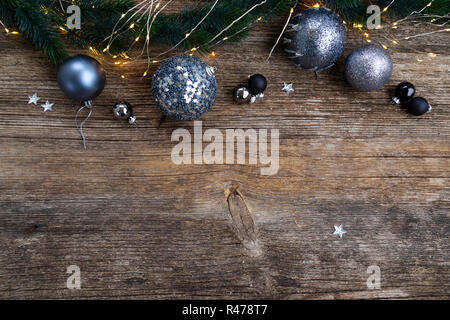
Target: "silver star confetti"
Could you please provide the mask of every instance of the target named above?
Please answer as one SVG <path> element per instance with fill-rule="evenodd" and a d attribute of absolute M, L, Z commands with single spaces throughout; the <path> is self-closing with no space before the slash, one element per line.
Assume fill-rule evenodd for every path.
<path fill-rule="evenodd" d="M 342 224 L 339 226 L 334 225 L 336 226 L 334 226 L 335 230 L 333 234 L 333 235 L 337 235 L 336 234 L 341 238 L 344 236 L 342 235 L 348 232 L 343 229 L 343 225 Z"/>
<path fill-rule="evenodd" d="M 46 103 L 41 105 L 42 109 L 43 107 L 43 112 L 49 111 L 53 111 L 52 109 L 52 105 L 53 107 L 54 103 L 49 103 L 48 99 L 46 102 Z"/>
<path fill-rule="evenodd" d="M 28 104 L 32 104 L 37 105 L 38 100 L 40 100 L 40 99 L 35 92 L 32 96 L 28 96 L 29 99 Z"/>
<path fill-rule="evenodd" d="M 288 95 L 293 91 L 294 91 L 293 85 L 292 83 L 286 84 L 288 83 L 284 83 L 284 85 L 282 89 L 282 91 L 286 92 Z"/>

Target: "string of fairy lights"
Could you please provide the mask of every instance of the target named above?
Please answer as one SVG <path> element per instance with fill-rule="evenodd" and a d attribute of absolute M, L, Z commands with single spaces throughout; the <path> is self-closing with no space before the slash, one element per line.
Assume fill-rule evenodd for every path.
<path fill-rule="evenodd" d="M 160 0 L 142 0 L 127 11 L 123 13 L 114 26 L 110 36 L 104 39 L 107 44 L 101 52 L 91 46 L 88 51 L 99 57 L 107 53 L 113 60 L 112 64 L 120 66 L 126 65 L 132 61 L 141 57 L 146 53 L 147 59 L 147 68 L 141 77 L 146 77 L 152 64 L 160 63 L 161 57 L 177 48 L 195 32 L 216 7 L 220 0 L 215 0 L 208 11 L 196 25 L 186 32 L 183 38 L 170 48 L 154 56 L 150 56 L 151 32 L 154 21 L 158 16 L 173 0 L 164 1 Z M 381 36 L 385 41 L 376 40 L 362 24 L 354 23 L 350 25 L 344 20 L 344 24 L 355 30 L 360 31 L 364 40 L 369 43 L 376 41 L 385 49 L 394 47 L 415 38 L 429 36 L 437 33 L 450 32 L 450 27 L 445 27 L 450 21 L 449 13 L 443 16 L 427 14 L 426 10 L 433 5 L 435 0 L 430 0 L 430 2 L 420 10 L 411 12 L 408 16 L 396 21 L 378 27 L 377 29 L 384 29 L 385 33 Z M 224 33 L 256 8 L 266 3 L 268 0 L 263 0 L 250 8 L 224 28 L 212 38 L 205 43 L 185 51 L 186 54 L 193 55 L 204 45 L 211 49 L 209 55 L 213 58 L 217 56 L 213 48 L 240 34 L 265 18 L 261 16 L 234 34 L 222 37 Z M 126 50 L 119 54 L 111 54 L 109 50 L 115 40 L 124 33 L 135 27 L 145 18 L 144 27 Z M 389 30 L 398 30 L 399 26 L 405 22 L 421 24 L 426 23 L 441 29 L 399 37 L 392 36 Z M 279 35 L 266 60 L 269 61 L 285 30 L 298 4 L 298 0 L 290 9 L 288 17 Z M 145 39 L 140 53 L 135 57 L 130 57 L 133 48 L 141 39 Z M 320 0 L 314 0 L 307 3 L 301 2 L 305 7 L 325 7 Z M 0 19 L 0 24 L 7 35 L 20 35 L 18 31 L 9 29 Z M 397 0 L 393 0 L 381 11 L 381 15 L 385 14 Z M 76 0 L 58 0 L 64 15 L 64 9 L 62 1 L 73 4 Z M 435 58 L 438 54 L 431 52 L 426 52 L 428 57 Z M 64 26 L 58 26 L 61 32 L 67 32 Z M 46 7 L 40 7 L 46 13 Z M 440 24 L 435 22 L 445 20 Z M 418 58 L 419 63 L 424 59 Z M 120 78 L 126 78 L 122 74 Z"/>

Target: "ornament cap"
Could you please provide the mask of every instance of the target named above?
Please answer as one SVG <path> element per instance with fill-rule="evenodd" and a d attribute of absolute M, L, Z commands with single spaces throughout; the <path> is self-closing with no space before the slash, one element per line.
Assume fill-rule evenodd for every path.
<path fill-rule="evenodd" d="M 397 97 L 393 97 L 392 100 L 392 104 L 395 104 L 400 105 L 400 99 Z"/>
<path fill-rule="evenodd" d="M 136 116 L 132 115 L 128 118 L 129 125 L 130 124 L 135 124 L 136 122 Z"/>

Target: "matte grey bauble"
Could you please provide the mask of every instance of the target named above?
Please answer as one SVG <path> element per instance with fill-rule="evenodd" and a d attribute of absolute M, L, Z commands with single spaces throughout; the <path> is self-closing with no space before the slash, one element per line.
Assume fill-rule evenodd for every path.
<path fill-rule="evenodd" d="M 59 68 L 57 77 L 60 88 L 68 97 L 74 100 L 82 102 L 89 101 L 100 95 L 104 88 L 106 80 L 106 72 L 100 63 L 92 57 L 80 54 L 69 58 L 64 61 Z"/>
<path fill-rule="evenodd" d="M 326 8 L 310 8 L 292 18 L 284 35 L 284 42 L 285 50 L 296 65 L 304 69 L 319 71 L 329 68 L 335 64 L 344 51 L 345 47 L 347 31 L 345 26 L 339 15 Z"/>
<path fill-rule="evenodd" d="M 393 65 L 391 57 L 388 51 L 377 45 L 369 44 L 370 45 L 365 45 L 353 51 L 347 58 L 345 65 L 345 75 L 348 82 L 356 89 L 360 91 L 374 91 L 379 89 L 389 82 L 391 76 L 393 71 Z"/>
<path fill-rule="evenodd" d="M 156 104 L 161 111 L 166 115 L 179 120 L 192 120 L 198 118 L 211 108 L 216 98 L 217 92 L 217 85 L 214 73 L 214 68 L 201 61 L 199 58 L 182 54 L 163 61 L 153 76 L 152 85 L 152 91 Z"/>

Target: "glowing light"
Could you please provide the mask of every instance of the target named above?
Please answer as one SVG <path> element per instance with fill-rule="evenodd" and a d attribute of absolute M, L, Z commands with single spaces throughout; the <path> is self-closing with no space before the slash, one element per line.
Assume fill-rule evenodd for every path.
<path fill-rule="evenodd" d="M 210 55 L 213 57 L 217 56 L 216 55 L 214 51 L 213 52 L 212 51 Z"/>
<path fill-rule="evenodd" d="M 391 42 L 396 45 L 398 44 L 398 41 L 394 40 Z"/>
<path fill-rule="evenodd" d="M 318 8 L 321 6 L 319 5 L 321 4 L 317 3 L 313 5 L 314 8 Z"/>
<path fill-rule="evenodd" d="M 146 70 L 143 74 L 143 77 L 147 76 L 147 72 Z"/>
<path fill-rule="evenodd" d="M 123 75 L 121 75 L 121 78 L 124 79 L 126 77 Z"/>
<path fill-rule="evenodd" d="M 382 44 L 382 46 L 386 51 L 388 48 L 386 45 Z"/>
<path fill-rule="evenodd" d="M 257 20 L 258 22 L 262 20 L 262 17 L 258 17 Z"/>
<path fill-rule="evenodd" d="M 139 36 L 137 37 L 136 37 L 135 41 L 138 42 L 140 38 Z"/>
<path fill-rule="evenodd" d="M 131 29 L 134 28 L 135 24 L 134 22 L 132 23 L 131 23 L 129 28 Z"/>
<path fill-rule="evenodd" d="M 433 53 L 428 53 L 428 56 L 432 57 L 430 58 L 434 58 L 438 55 L 437 54 Z"/>
<path fill-rule="evenodd" d="M 186 33 L 185 38 L 188 38 L 190 35 L 190 33 Z"/>
<path fill-rule="evenodd" d="M 228 37 L 224 37 L 223 40 L 224 41 L 228 40 Z"/>

